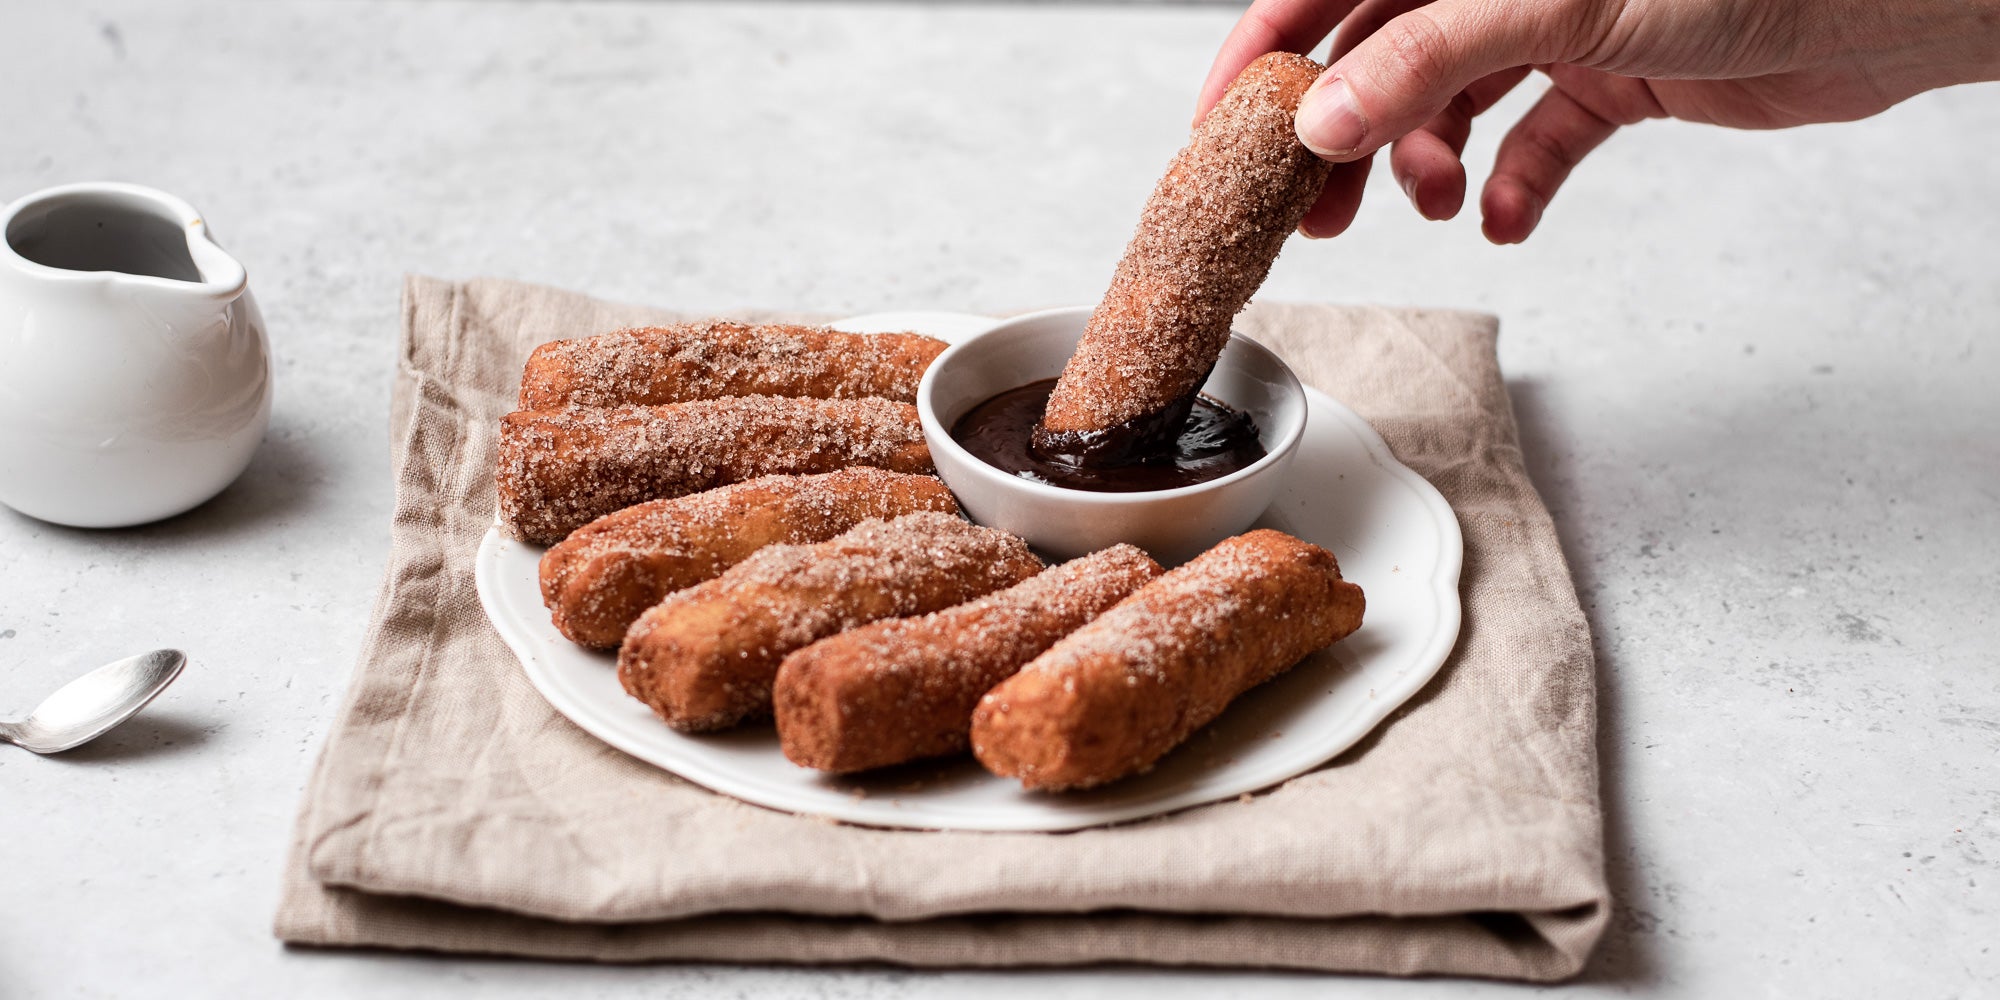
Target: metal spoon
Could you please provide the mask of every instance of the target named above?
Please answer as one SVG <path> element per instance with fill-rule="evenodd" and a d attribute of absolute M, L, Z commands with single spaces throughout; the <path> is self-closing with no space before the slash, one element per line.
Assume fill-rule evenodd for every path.
<path fill-rule="evenodd" d="M 101 667 L 63 686 L 34 709 L 27 718 L 14 722 L 0 721 L 0 742 L 10 742 L 40 755 L 66 751 L 96 738 L 132 716 L 169 685 L 185 666 L 186 656 L 178 650 L 162 649 L 116 661 Z"/>

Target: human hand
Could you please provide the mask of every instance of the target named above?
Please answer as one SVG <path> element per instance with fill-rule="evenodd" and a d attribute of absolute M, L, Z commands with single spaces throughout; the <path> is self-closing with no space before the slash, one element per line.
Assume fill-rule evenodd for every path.
<path fill-rule="evenodd" d="M 1454 217 L 1464 201 L 1466 177 L 1460 158 L 1473 121 L 1537 68 L 1547 73 L 1553 85 L 1504 136 L 1480 199 L 1484 233 L 1494 243 L 1520 243 L 1534 230 L 1550 200 L 1577 163 L 1621 127 L 1659 116 L 1740 128 L 1767 129 L 1868 117 L 1926 89 L 2000 77 L 2000 0 L 1255 0 L 1224 43 L 1202 89 L 1196 120 L 1206 114 L 1241 69 L 1267 50 L 1308 51 L 1337 26 L 1332 63 L 1308 93 L 1296 117 L 1301 142 L 1339 165 L 1299 229 L 1309 237 L 1335 236 L 1353 221 L 1373 153 L 1391 142 L 1390 168 L 1419 213 L 1432 220 Z"/>

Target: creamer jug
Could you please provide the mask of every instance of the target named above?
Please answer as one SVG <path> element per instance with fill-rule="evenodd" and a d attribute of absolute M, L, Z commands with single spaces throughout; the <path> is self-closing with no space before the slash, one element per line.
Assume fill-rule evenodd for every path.
<path fill-rule="evenodd" d="M 248 289 L 245 269 L 213 240 L 201 218 L 188 204 L 159 190 L 123 183 L 87 183 L 52 188 L 20 198 L 0 214 L 0 503 L 41 520 L 82 527 L 126 526 L 162 519 L 195 507 L 221 491 L 246 468 L 269 422 L 270 374 L 265 325 Z"/>

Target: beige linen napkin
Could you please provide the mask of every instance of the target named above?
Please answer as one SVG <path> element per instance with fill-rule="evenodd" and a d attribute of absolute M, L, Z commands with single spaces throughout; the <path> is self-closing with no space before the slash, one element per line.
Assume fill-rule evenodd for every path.
<path fill-rule="evenodd" d="M 540 341 L 675 317 L 531 285 L 410 279 L 393 416 L 397 497 L 390 565 L 352 687 L 325 745 L 301 813 L 275 930 L 285 941 L 618 961 L 669 959 L 796 962 L 882 961 L 920 966 L 1065 964 L 1114 961 L 1559 979 L 1577 972 L 1608 920 L 1594 745 L 1593 663 L 1588 634 L 1548 516 L 1523 470 L 1490 317 L 1450 312 L 1254 305 L 1238 328 L 1286 356 L 1304 379 L 1354 407 L 1453 504 L 1465 532 L 1464 627 L 1452 659 L 1413 701 L 1337 761 L 1264 793 L 1133 824 L 1062 834 L 993 834 L 862 829 L 745 805 L 622 755 L 573 726 L 544 703 L 486 620 L 473 588 L 473 555 L 492 518 L 496 431 L 529 350 Z"/>

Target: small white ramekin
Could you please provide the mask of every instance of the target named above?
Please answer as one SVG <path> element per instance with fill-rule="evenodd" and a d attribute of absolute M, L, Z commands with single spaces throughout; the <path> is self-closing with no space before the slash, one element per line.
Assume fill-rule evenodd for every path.
<path fill-rule="evenodd" d="M 975 522 L 1016 533 L 1050 558 L 1069 559 L 1121 542 L 1138 545 L 1166 565 L 1175 565 L 1248 528 L 1275 499 L 1306 427 L 1306 395 L 1292 371 L 1271 351 L 1241 335 L 1232 335 L 1202 392 L 1254 418 L 1267 454 L 1249 467 L 1205 483 L 1168 490 L 1125 493 L 1093 492 L 1053 486 L 1012 475 L 975 457 L 950 437 L 950 428 L 975 406 L 1006 390 L 1059 375 L 1081 337 L 1092 311 L 1086 306 L 1036 312 L 1009 319 L 944 351 L 921 379 L 916 399 L 922 426 L 937 471 Z"/>

